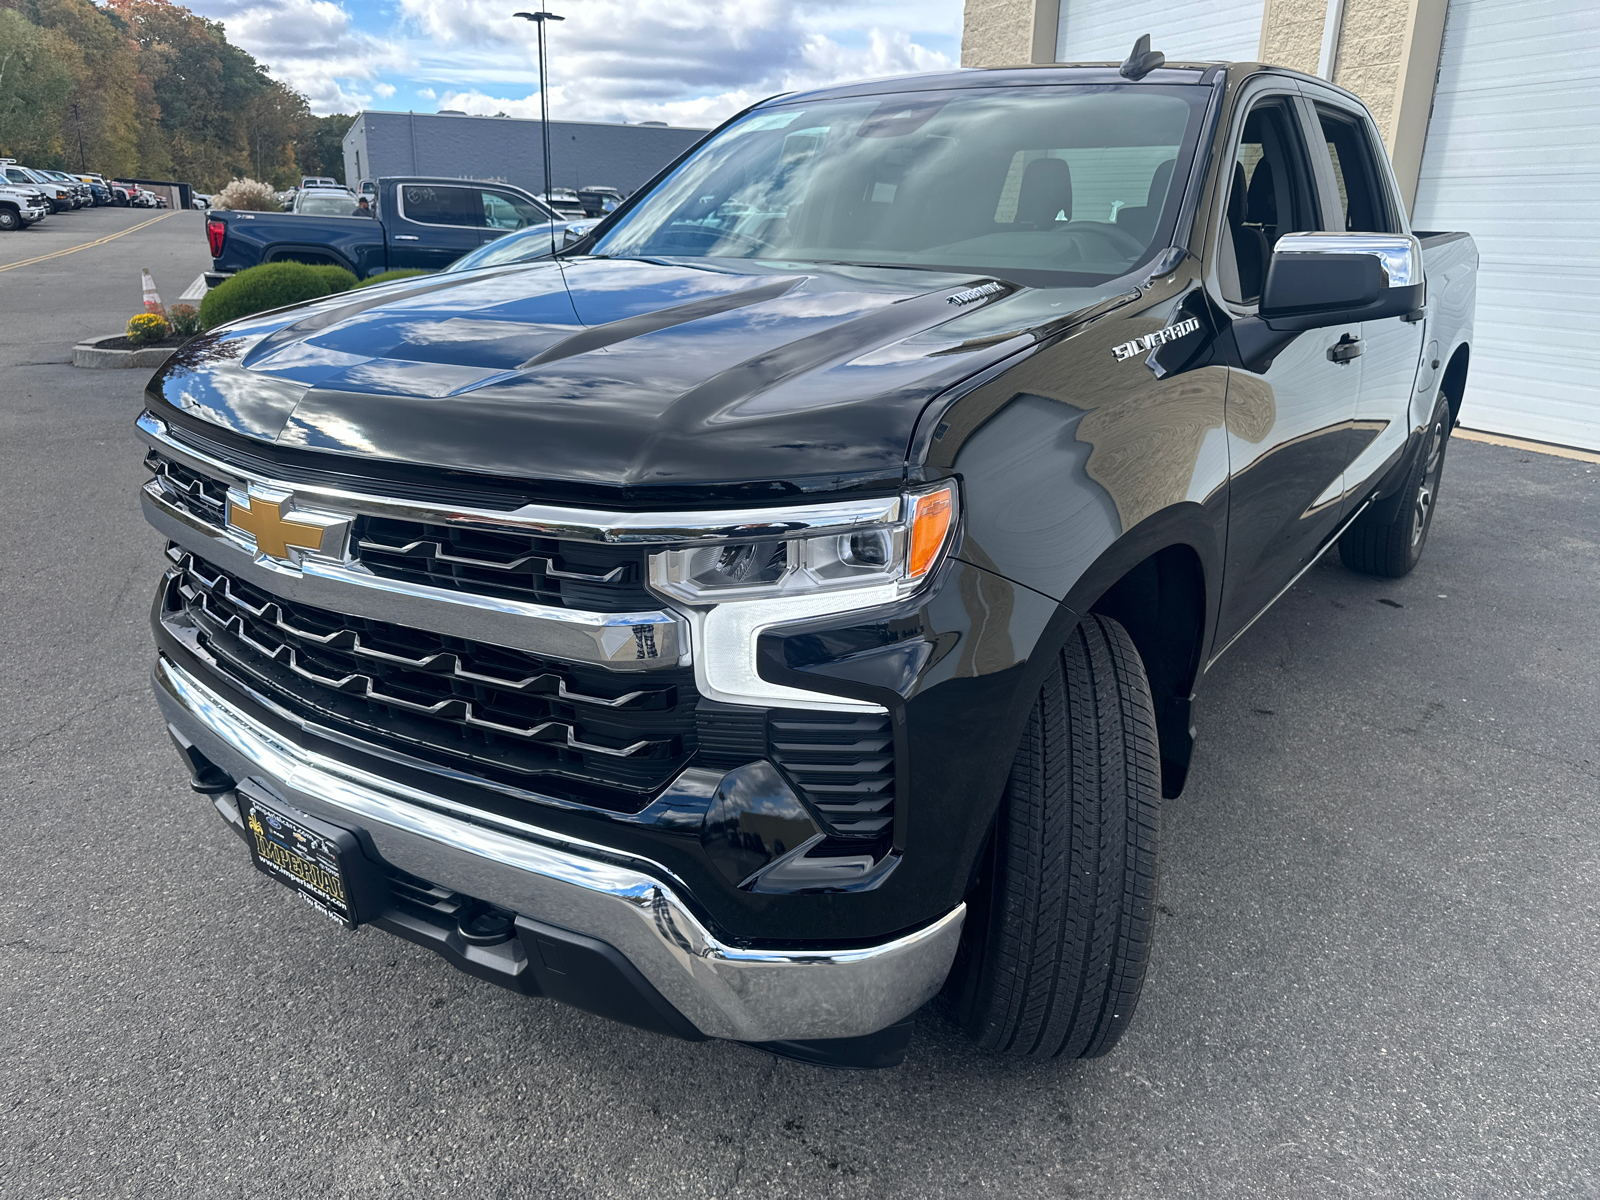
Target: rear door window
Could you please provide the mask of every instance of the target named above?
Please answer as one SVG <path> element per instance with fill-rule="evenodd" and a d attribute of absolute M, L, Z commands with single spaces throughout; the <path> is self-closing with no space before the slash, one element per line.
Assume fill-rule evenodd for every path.
<path fill-rule="evenodd" d="M 1315 108 L 1331 162 L 1341 208 L 1336 227 L 1345 231 L 1395 233 L 1399 230 L 1387 200 L 1388 192 L 1380 173 L 1367 125 L 1355 115 L 1318 103 Z"/>
<path fill-rule="evenodd" d="M 408 184 L 400 188 L 402 214 L 406 219 L 417 223 L 458 227 L 480 228 L 485 224 L 483 206 L 478 189 L 461 186 L 425 184 Z"/>

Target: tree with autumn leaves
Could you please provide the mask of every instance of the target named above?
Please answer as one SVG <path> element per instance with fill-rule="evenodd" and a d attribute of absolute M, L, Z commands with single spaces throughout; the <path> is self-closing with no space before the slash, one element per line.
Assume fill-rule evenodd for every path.
<path fill-rule="evenodd" d="M 223 26 L 163 0 L 0 0 L 0 154 L 40 167 L 131 177 L 180 179 L 212 192 L 238 176 L 252 176 L 286 188 L 303 174 L 343 175 L 341 140 L 353 116 L 313 116 L 303 96 L 270 77 L 252 57 L 226 40 Z"/>

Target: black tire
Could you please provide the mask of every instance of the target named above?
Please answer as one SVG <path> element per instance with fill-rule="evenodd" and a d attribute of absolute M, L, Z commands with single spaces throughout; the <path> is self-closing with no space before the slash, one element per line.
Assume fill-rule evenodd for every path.
<path fill-rule="evenodd" d="M 1440 393 L 1420 450 L 1401 491 L 1401 500 L 1391 519 L 1379 520 L 1380 514 L 1368 513 L 1357 519 L 1339 539 L 1340 559 L 1348 569 L 1378 577 L 1397 578 L 1408 574 L 1420 561 L 1437 504 L 1449 435 L 1453 422 L 1448 398 Z"/>
<path fill-rule="evenodd" d="M 985 1049 L 1037 1057 L 1097 1057 L 1109 1051 L 1127 1028 L 1139 998 L 1149 953 L 1155 906 L 1160 775 L 1155 715 L 1143 664 L 1127 632 L 1113 619 L 1091 615 L 1074 630 L 1041 688 L 1018 749 L 997 822 L 988 864 L 973 895 L 951 991 L 963 1029 Z"/>
<path fill-rule="evenodd" d="M 23 224 L 18 212 L 9 208 L 0 207 L 0 231 L 11 232 L 23 228 Z"/>

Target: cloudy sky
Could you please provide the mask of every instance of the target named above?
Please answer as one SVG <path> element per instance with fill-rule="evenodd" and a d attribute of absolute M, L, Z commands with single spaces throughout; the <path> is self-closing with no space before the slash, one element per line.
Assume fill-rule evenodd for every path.
<path fill-rule="evenodd" d="M 550 0 L 550 9 L 567 19 L 551 26 L 550 97 L 553 118 L 613 121 L 659 120 L 678 125 L 707 126 L 767 95 L 841 80 L 944 68 L 958 61 L 962 0 L 568 0 Z M 511 15 L 537 6 L 533 0 L 187 0 L 190 9 L 225 24 L 229 38 L 307 96 L 318 114 L 367 108 L 426 111 L 448 108 L 486 114 L 537 115 L 539 86 L 533 25 Z"/>

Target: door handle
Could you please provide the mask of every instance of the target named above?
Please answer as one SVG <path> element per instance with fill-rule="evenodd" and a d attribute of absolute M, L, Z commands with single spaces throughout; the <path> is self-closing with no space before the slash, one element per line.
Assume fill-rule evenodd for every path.
<path fill-rule="evenodd" d="M 394 235 L 394 240 L 399 241 L 416 241 L 420 239 L 417 235 Z"/>
<path fill-rule="evenodd" d="M 1347 333 L 1342 336 L 1338 342 L 1328 348 L 1326 352 L 1328 360 L 1336 363 L 1345 364 L 1362 354 L 1364 350 L 1360 339 Z"/>

